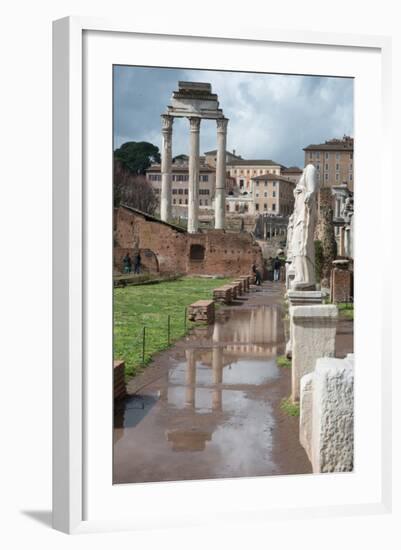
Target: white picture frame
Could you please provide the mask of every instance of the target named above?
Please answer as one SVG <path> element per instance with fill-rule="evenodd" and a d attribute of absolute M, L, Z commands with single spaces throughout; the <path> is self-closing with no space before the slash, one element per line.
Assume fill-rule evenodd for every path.
<path fill-rule="evenodd" d="M 336 56 L 375 55 L 370 71 L 375 83 L 371 98 L 361 101 L 360 90 L 356 92 L 356 109 L 369 110 L 376 126 L 375 142 L 381 144 L 375 167 L 368 167 L 369 144 L 363 130 L 370 131 L 374 128 L 357 113 L 360 135 L 356 134 L 361 153 L 355 160 L 356 170 L 372 192 L 374 182 L 391 182 L 388 163 L 390 111 L 389 101 L 391 41 L 386 37 L 360 36 L 263 29 L 208 29 L 208 36 L 195 27 L 188 27 L 185 34 L 172 23 L 162 29 L 124 22 L 70 16 L 54 22 L 53 45 L 53 403 L 53 527 L 67 533 L 142 528 L 155 524 L 149 505 L 157 495 L 167 499 L 173 490 L 178 497 L 164 517 L 158 516 L 157 525 L 181 525 L 235 519 L 236 509 L 244 521 L 262 521 L 278 517 L 297 518 L 318 515 L 338 515 L 387 512 L 391 509 L 390 414 L 391 407 L 390 332 L 386 326 L 391 295 L 383 291 L 389 285 L 385 272 L 374 288 L 370 314 L 378 317 L 371 328 L 367 327 L 361 299 L 361 314 L 356 319 L 361 337 L 369 335 L 369 330 L 379 330 L 377 349 L 364 355 L 371 366 L 372 380 L 365 388 L 357 374 L 357 405 L 377 393 L 369 417 L 374 448 L 369 458 L 374 478 L 372 492 L 362 490 L 363 476 L 348 499 L 333 491 L 345 481 L 334 476 L 299 476 L 271 479 L 269 487 L 283 485 L 285 492 L 293 484 L 300 484 L 296 491 L 306 487 L 315 500 L 303 504 L 295 499 L 290 507 L 284 502 L 272 502 L 266 507 L 263 500 L 256 495 L 253 505 L 245 509 L 235 502 L 238 489 L 244 494 L 254 495 L 264 481 L 259 479 L 147 484 L 120 487 L 117 498 L 125 499 L 133 490 L 145 505 L 140 517 L 119 516 L 109 493 L 94 493 L 94 486 L 112 483 L 105 477 L 110 461 L 98 467 L 88 458 L 97 449 L 100 464 L 105 451 L 94 436 L 91 407 L 108 419 L 112 387 L 112 371 L 96 383 L 98 396 L 91 394 L 93 387 L 90 369 L 96 357 L 90 351 L 93 344 L 93 293 L 102 294 L 107 287 L 109 274 L 96 280 L 90 279 L 90 256 L 103 235 L 108 248 L 110 242 L 109 217 L 104 224 L 93 208 L 94 201 L 104 214 L 110 193 L 99 190 L 100 196 L 93 201 L 92 191 L 85 188 L 84 181 L 89 175 L 85 155 L 94 156 L 85 139 L 92 115 L 85 110 L 105 108 L 110 94 L 88 106 L 85 88 L 91 78 L 106 75 L 101 65 L 113 57 L 112 44 L 126 40 L 144 40 L 174 48 L 177 43 L 193 50 L 194 59 L 201 43 L 204 49 L 212 45 L 216 52 L 227 46 L 237 53 L 237 68 L 245 69 L 240 51 L 260 50 L 253 63 L 263 69 L 263 47 L 303 51 L 301 73 L 314 74 L 314 57 L 319 48 L 332 53 L 334 67 Z M 356 227 L 357 258 L 363 268 L 368 251 L 359 235 L 365 226 L 373 247 L 379 244 L 374 234 L 368 231 L 365 210 L 378 202 L 355 192 L 362 205 Z M 161 66 L 166 66 L 160 48 L 144 52 L 124 46 L 121 57 L 135 65 L 148 64 L 159 55 Z M 196 512 L 196 500 L 204 507 L 208 499 L 231 506 L 221 515 L 213 513 L 213 507 L 201 518 Z M 98 76 L 85 73 L 84 60 L 100 59 Z M 111 326 L 109 300 L 104 310 L 107 321 L 96 334 L 103 335 Z M 100 157 L 104 156 L 107 139 L 111 145 L 111 134 L 95 145 Z M 368 78 L 370 60 L 365 65 L 361 56 L 360 82 Z M 194 501 L 194 513 L 185 513 L 178 500 Z M 384 206 L 379 201 L 376 224 L 384 224 L 385 216 Z M 372 290 L 372 284 L 362 283 L 357 287 L 357 297 Z M 334 75 L 353 76 L 352 69 L 345 64 Z M 356 355 L 356 366 L 361 363 L 369 371 L 361 349 Z M 356 415 L 356 431 L 363 439 L 365 428 Z M 319 494 L 332 491 L 333 498 L 319 504 Z M 87 513 L 92 506 L 91 502 L 100 501 L 96 514 Z M 111 357 L 101 352 L 98 359 L 107 363 Z M 384 248 L 384 255 L 390 260 L 389 243 Z M 95 239 L 92 224 L 97 224 L 98 235 Z M 99 412 L 102 398 L 105 403 L 105 411 Z M 108 431 L 111 424 L 106 421 L 103 430 Z M 272 71 L 271 59 L 265 71 Z M 106 170 L 104 182 L 112 173 Z M 387 199 L 392 190 L 386 187 Z M 234 62 L 226 68 L 236 69 Z"/>

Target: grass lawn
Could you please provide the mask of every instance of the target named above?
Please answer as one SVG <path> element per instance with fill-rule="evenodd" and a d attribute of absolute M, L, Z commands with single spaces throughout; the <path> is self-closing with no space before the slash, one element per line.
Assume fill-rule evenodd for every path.
<path fill-rule="evenodd" d="M 143 368 L 142 361 L 143 327 L 145 327 L 145 364 L 149 363 L 153 354 L 168 347 L 168 315 L 170 315 L 170 343 L 185 335 L 194 323 L 185 323 L 185 307 L 197 300 L 212 298 L 213 289 L 226 283 L 229 279 L 207 279 L 191 277 L 186 277 L 181 279 L 152 285 L 140 285 L 114 289 L 114 357 L 125 361 L 126 375 L 134 375 Z"/>
<path fill-rule="evenodd" d="M 353 320 L 354 318 L 354 307 L 353 303 L 339 303 L 337 304 L 339 311 L 339 316 L 348 319 Z"/>

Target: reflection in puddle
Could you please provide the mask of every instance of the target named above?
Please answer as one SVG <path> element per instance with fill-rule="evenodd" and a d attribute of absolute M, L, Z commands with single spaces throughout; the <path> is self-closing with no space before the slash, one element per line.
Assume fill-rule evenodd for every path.
<path fill-rule="evenodd" d="M 199 348 L 199 340 L 189 340 L 188 345 L 178 360 L 169 359 L 165 375 L 145 387 L 139 395 L 126 401 L 124 411 L 116 411 L 114 459 L 114 482 L 152 481 L 260 475 L 275 473 L 276 467 L 272 459 L 272 433 L 274 422 L 269 396 L 269 387 L 280 375 L 275 359 L 283 350 L 284 343 L 280 307 L 274 305 L 227 310 L 220 316 L 211 331 L 205 332 Z"/>

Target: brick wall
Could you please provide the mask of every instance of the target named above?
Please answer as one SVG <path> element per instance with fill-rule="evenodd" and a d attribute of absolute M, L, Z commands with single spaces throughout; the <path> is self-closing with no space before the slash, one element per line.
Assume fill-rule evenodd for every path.
<path fill-rule="evenodd" d="M 144 268 L 150 272 L 171 273 L 181 273 L 195 275 L 218 275 L 231 276 L 246 275 L 250 273 L 253 263 L 262 267 L 263 262 L 261 249 L 252 236 L 246 232 L 236 233 L 226 232 L 219 230 L 208 230 L 201 233 L 189 234 L 170 225 L 121 206 L 115 213 L 114 250 L 114 266 L 116 271 L 121 271 L 122 259 L 127 251 L 130 252 L 132 259 L 139 248 Z M 204 250 L 204 259 L 190 259 L 191 245 L 200 245 Z"/>

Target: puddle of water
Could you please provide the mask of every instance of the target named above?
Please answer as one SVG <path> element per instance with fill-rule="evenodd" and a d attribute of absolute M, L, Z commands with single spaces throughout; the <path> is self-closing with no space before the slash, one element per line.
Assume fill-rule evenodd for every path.
<path fill-rule="evenodd" d="M 231 310 L 216 323 L 202 341 L 202 347 L 183 350 L 178 360 L 169 359 L 165 375 L 145 388 L 139 397 L 128 399 L 115 419 L 114 482 L 135 482 L 263 475 L 275 473 L 276 467 L 272 458 L 272 433 L 275 423 L 269 398 L 268 385 L 279 377 L 280 372 L 274 360 L 284 347 L 280 306 L 273 305 Z"/>

